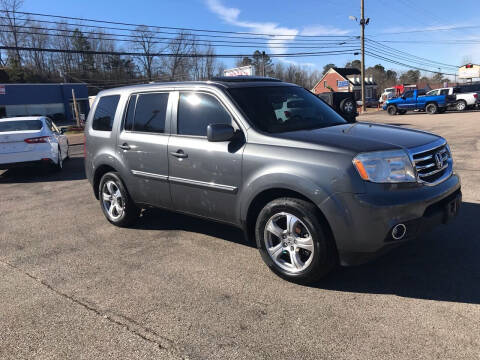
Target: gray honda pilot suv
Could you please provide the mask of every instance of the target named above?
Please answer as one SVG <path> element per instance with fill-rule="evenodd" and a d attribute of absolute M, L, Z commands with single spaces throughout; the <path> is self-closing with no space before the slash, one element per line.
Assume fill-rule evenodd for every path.
<path fill-rule="evenodd" d="M 460 179 L 453 169 L 452 155 L 445 139 L 429 133 L 370 123 L 348 123 L 322 100 L 303 88 L 270 78 L 234 77 L 203 82 L 157 83 L 105 90 L 98 94 L 86 123 L 86 173 L 105 216 L 114 225 L 127 226 L 136 220 L 143 208 L 158 207 L 206 218 L 240 227 L 250 239 L 254 238 L 264 261 L 276 273 L 288 279 L 304 282 L 316 281 L 338 264 L 349 265 L 361 263 L 386 250 L 417 237 L 432 226 L 444 223 L 456 215 L 461 201 Z"/>

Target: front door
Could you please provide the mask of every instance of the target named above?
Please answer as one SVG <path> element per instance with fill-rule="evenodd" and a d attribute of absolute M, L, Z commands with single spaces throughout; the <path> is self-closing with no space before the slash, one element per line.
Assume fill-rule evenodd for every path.
<path fill-rule="evenodd" d="M 161 207 L 171 207 L 171 200 L 168 179 L 168 159 L 167 150 L 169 135 L 166 129 L 168 110 L 169 92 L 153 92 L 136 94 L 130 97 L 128 106 L 117 143 L 117 150 L 124 163 L 125 174 L 123 174 L 123 178 L 132 197 L 138 202 Z"/>
<path fill-rule="evenodd" d="M 231 115 L 218 98 L 212 94 L 201 92 L 180 92 L 177 111 L 176 135 L 172 132 L 168 147 L 169 159 L 169 176 L 173 205 L 176 210 L 234 223 L 236 221 L 234 211 L 241 182 L 242 157 L 245 141 L 240 129 L 234 140 L 222 142 L 208 142 L 207 137 L 207 125 L 215 123 L 236 125 Z"/>
<path fill-rule="evenodd" d="M 414 110 L 416 107 L 416 100 L 414 97 L 414 91 L 407 91 L 403 94 L 402 98 L 402 102 L 398 103 L 398 108 L 404 110 Z"/>

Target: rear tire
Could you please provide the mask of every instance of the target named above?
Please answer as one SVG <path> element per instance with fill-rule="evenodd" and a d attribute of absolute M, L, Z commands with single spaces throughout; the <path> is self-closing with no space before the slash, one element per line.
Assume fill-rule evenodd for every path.
<path fill-rule="evenodd" d="M 52 167 L 53 171 L 58 172 L 60 172 L 63 168 L 63 159 L 60 148 L 58 148 L 57 155 L 57 162 L 52 164 Z"/>
<path fill-rule="evenodd" d="M 397 113 L 397 107 L 394 105 L 389 105 L 387 108 L 387 113 L 392 116 L 396 115 Z"/>
<path fill-rule="evenodd" d="M 455 105 L 455 109 L 458 111 L 465 111 L 467 108 L 467 103 L 463 100 L 458 100 Z"/>
<path fill-rule="evenodd" d="M 438 113 L 438 106 L 434 103 L 430 103 L 429 105 L 428 103 L 425 109 L 427 113 L 433 115 Z"/>
<path fill-rule="evenodd" d="M 102 176 L 98 187 L 100 205 L 105 216 L 109 222 L 116 226 L 123 227 L 127 227 L 135 222 L 140 214 L 140 209 L 135 205 L 117 172 L 108 172 Z"/>
<path fill-rule="evenodd" d="M 279 198 L 268 203 L 258 215 L 255 227 L 255 234 L 260 253 L 264 261 L 270 269 L 278 275 L 288 280 L 303 283 L 311 283 L 319 280 L 331 271 L 336 264 L 338 257 L 334 242 L 328 235 L 326 225 L 322 223 L 319 211 L 313 203 L 294 198 Z"/>
<path fill-rule="evenodd" d="M 341 112 L 347 116 L 351 116 L 350 117 L 354 115 L 356 111 L 356 106 L 355 102 L 351 99 L 349 98 L 344 98 L 340 103 L 340 108 Z"/>

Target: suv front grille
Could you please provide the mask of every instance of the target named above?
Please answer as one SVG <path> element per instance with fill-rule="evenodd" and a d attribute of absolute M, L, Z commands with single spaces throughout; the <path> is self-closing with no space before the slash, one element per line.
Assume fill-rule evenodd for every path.
<path fill-rule="evenodd" d="M 421 182 L 430 183 L 435 183 L 449 172 L 451 172 L 450 161 L 451 156 L 449 152 L 446 144 L 442 144 L 442 145 L 418 152 L 412 154 L 413 161 L 417 172 L 418 178 Z"/>

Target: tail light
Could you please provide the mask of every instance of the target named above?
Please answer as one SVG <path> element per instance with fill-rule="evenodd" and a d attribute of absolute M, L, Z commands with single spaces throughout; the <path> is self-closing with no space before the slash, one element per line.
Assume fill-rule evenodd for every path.
<path fill-rule="evenodd" d="M 288 118 L 292 115 L 291 114 L 289 111 L 284 111 L 285 116 Z"/>
<path fill-rule="evenodd" d="M 476 93 L 472 95 L 475 97 L 473 98 L 478 99 L 478 94 Z"/>
<path fill-rule="evenodd" d="M 49 136 L 44 136 L 40 137 L 28 138 L 24 140 L 26 143 L 30 144 L 45 143 L 49 142 L 50 138 Z"/>

